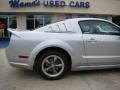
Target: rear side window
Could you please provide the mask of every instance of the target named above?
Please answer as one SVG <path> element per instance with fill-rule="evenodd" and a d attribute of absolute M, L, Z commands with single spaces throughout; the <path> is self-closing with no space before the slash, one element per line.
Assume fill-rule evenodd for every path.
<path fill-rule="evenodd" d="M 120 28 L 108 22 L 103 21 L 91 20 L 87 20 L 85 21 L 80 21 L 79 24 L 81 28 L 83 33 L 86 34 L 101 34 L 104 35 L 102 34 L 109 35 L 120 35 Z"/>

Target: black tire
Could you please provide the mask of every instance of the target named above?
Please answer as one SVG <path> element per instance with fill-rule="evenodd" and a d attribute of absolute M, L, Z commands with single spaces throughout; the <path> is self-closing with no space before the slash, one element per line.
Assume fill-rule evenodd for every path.
<path fill-rule="evenodd" d="M 52 80 L 57 80 L 63 77 L 64 76 L 65 76 L 69 69 L 69 65 L 67 60 L 67 56 L 63 55 L 65 54 L 59 51 L 55 50 L 53 51 L 46 51 L 40 55 L 38 59 L 37 70 L 40 75 L 45 79 Z M 43 66 L 44 66 L 43 61 L 44 63 L 46 59 L 44 59 L 50 56 L 52 56 L 53 55 L 60 57 L 58 59 L 57 57 L 57 61 L 61 62 L 63 66 L 64 63 L 64 69 L 62 65 L 61 69 L 62 67 L 61 72 L 61 73 L 55 76 L 51 76 L 46 74 L 47 71 L 46 69 L 46 72 L 44 71 Z M 60 58 L 60 61 L 59 59 Z M 54 70 L 53 71 L 54 73 Z"/>

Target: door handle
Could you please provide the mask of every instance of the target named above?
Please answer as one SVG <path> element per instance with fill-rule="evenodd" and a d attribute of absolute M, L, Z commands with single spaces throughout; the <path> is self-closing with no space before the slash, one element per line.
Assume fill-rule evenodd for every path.
<path fill-rule="evenodd" d="M 98 41 L 93 38 L 91 38 L 87 41 L 90 42 L 96 42 Z"/>

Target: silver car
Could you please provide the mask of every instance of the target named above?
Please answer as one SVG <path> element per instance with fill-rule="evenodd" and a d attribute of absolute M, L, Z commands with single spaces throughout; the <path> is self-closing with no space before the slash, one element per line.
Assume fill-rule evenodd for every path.
<path fill-rule="evenodd" d="M 12 34 L 9 46 L 6 50 L 6 52 L 10 65 L 17 67 L 20 67 L 32 70 L 36 70 L 43 78 L 53 80 L 59 79 L 63 77 L 67 72 L 71 70 L 73 71 L 82 70 L 99 69 L 112 68 L 116 68 L 120 67 L 120 27 L 116 25 L 109 21 L 100 19 L 90 18 L 78 18 L 74 19 L 70 19 L 51 24 L 44 26 L 45 27 L 38 28 L 32 31 L 20 31 L 9 29 L 8 29 Z"/>

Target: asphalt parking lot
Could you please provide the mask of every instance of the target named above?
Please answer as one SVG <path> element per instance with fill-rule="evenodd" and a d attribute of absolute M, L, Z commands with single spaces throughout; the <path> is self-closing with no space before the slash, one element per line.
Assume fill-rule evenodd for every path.
<path fill-rule="evenodd" d="M 14 68 L 10 66 L 9 65 L 7 61 L 6 54 L 5 56 L 5 51 L 4 49 L 0 49 L 0 90 L 120 90 L 120 69 L 104 70 L 85 71 L 73 72 L 69 73 L 67 76 L 62 79 L 54 81 L 50 81 L 42 79 L 39 75 L 29 70 Z"/>

